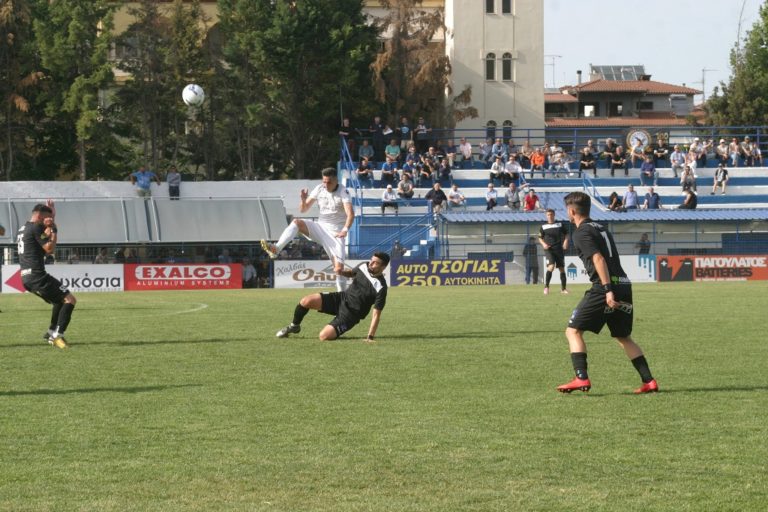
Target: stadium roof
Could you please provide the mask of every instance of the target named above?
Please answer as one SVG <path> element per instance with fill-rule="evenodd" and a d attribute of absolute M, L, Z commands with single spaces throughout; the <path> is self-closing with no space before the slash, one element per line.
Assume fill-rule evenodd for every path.
<path fill-rule="evenodd" d="M 570 117 L 546 117 L 546 128 L 577 128 L 584 127 L 588 128 L 603 127 L 634 127 L 638 126 L 645 127 L 688 126 L 688 122 L 686 118 L 682 117 L 632 117 L 582 117 L 578 118 Z"/>
<path fill-rule="evenodd" d="M 768 221 L 768 208 L 763 209 L 707 209 L 688 210 L 672 209 L 650 210 L 631 210 L 623 213 L 593 209 L 591 218 L 596 221 L 605 222 L 701 222 Z M 545 212 L 527 212 L 491 211 L 487 212 L 479 211 L 474 212 L 446 213 L 442 215 L 448 223 L 473 223 L 542 222 L 546 221 Z M 563 207 L 556 208 L 558 218 L 562 218 L 565 213 Z"/>

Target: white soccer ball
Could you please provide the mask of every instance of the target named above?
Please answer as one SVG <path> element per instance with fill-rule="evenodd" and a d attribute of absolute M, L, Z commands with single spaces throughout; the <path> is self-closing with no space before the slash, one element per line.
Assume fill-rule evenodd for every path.
<path fill-rule="evenodd" d="M 202 104 L 205 98 L 205 94 L 203 88 L 196 84 L 188 84 L 183 90 L 182 94 L 182 98 L 185 104 L 189 106 L 198 106 Z"/>

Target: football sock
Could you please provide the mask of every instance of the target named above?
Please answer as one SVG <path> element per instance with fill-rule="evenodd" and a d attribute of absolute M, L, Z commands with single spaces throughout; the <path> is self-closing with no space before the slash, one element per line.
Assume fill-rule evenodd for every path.
<path fill-rule="evenodd" d="M 576 376 L 580 379 L 588 379 L 587 364 L 587 353 L 581 352 L 577 352 L 575 353 L 571 353 L 572 362 Z"/>
<path fill-rule="evenodd" d="M 647 383 L 654 379 L 653 378 L 647 362 L 643 354 L 640 356 L 631 360 L 633 365 L 640 375 L 642 382 Z"/>
<path fill-rule="evenodd" d="M 566 279 L 566 274 L 565 272 L 561 272 L 560 275 L 560 280 L 562 289 L 565 290 L 566 288 L 566 284 L 567 280 Z"/>
<path fill-rule="evenodd" d="M 70 322 L 72 313 L 74 309 L 75 305 L 68 303 L 64 303 L 61 307 L 56 328 L 56 332 L 60 335 L 64 333 Z"/>
<path fill-rule="evenodd" d="M 62 307 L 64 303 L 58 303 L 53 305 L 49 331 L 55 331 L 57 325 L 59 320 L 59 315 Z"/>
<path fill-rule="evenodd" d="M 292 323 L 295 325 L 300 325 L 303 319 L 309 311 L 309 309 L 304 307 L 300 304 L 297 304 L 296 309 L 295 307 L 294 315 Z"/>
<path fill-rule="evenodd" d="M 550 284 L 552 276 L 552 271 L 547 270 L 549 271 L 546 272 L 545 283 L 545 287 L 547 287 L 548 288 Z"/>
<path fill-rule="evenodd" d="M 336 277 L 336 285 L 337 291 L 341 292 L 346 291 L 349 285 L 348 279 L 346 276 L 338 275 Z"/>
<path fill-rule="evenodd" d="M 279 252 L 292 240 L 296 237 L 299 232 L 299 228 L 295 223 L 291 222 L 285 230 L 284 230 L 276 244 L 277 251 Z"/>

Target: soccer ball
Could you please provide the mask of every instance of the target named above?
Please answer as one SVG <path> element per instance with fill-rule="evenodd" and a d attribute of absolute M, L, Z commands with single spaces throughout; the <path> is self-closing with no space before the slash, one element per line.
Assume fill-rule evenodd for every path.
<path fill-rule="evenodd" d="M 183 90 L 182 94 L 182 98 L 185 104 L 189 106 L 198 106 L 202 104 L 205 98 L 205 94 L 203 88 L 196 84 L 188 84 Z"/>

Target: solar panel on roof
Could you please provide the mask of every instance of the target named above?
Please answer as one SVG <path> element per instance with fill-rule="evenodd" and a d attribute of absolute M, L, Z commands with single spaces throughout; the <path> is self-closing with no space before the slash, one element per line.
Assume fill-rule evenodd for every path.
<path fill-rule="evenodd" d="M 594 77 L 598 75 L 607 80 L 615 81 L 640 80 L 642 75 L 646 75 L 643 65 L 602 65 L 596 66 L 592 65 L 589 76 Z"/>

